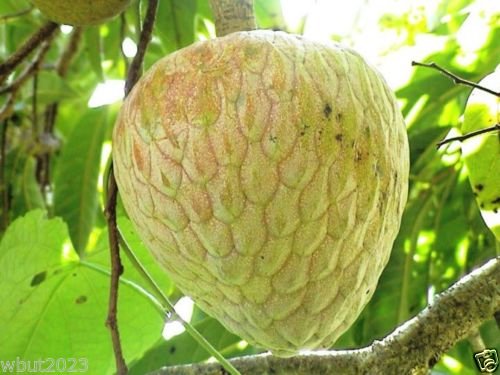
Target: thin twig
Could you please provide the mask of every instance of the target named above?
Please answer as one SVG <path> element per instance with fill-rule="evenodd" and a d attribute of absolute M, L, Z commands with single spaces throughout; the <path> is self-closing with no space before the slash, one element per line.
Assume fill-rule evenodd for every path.
<path fill-rule="evenodd" d="M 23 84 L 35 73 L 39 70 L 42 62 L 44 58 L 50 47 L 50 43 L 51 39 L 50 38 L 44 42 L 43 42 L 33 62 L 25 68 L 25 69 L 16 79 L 12 84 L 4 88 L 0 88 L 0 94 L 8 93 L 9 95 L 3 106 L 0 110 L 0 123 L 11 116 L 13 111 L 16 96 L 18 91 Z"/>
<path fill-rule="evenodd" d="M 129 94 L 135 84 L 138 80 L 142 73 L 142 67 L 145 54 L 148 45 L 151 40 L 158 6 L 158 0 L 150 0 L 145 17 L 139 41 L 137 48 L 137 52 L 129 68 L 127 79 L 125 86 L 125 97 Z"/>
<path fill-rule="evenodd" d="M 83 30 L 81 27 L 75 27 L 72 32 L 69 40 L 56 64 L 55 70 L 60 77 L 64 78 L 66 75 L 72 60 L 78 51 L 78 47 L 82 38 Z M 38 181 L 43 195 L 46 198 L 48 189 L 50 189 L 50 162 L 51 152 L 49 151 L 37 155 L 37 163 L 36 170 L 39 177 Z M 48 104 L 44 112 L 44 123 L 41 136 L 42 134 L 45 139 L 56 139 L 53 135 L 53 131 L 58 111 L 58 102 Z"/>
<path fill-rule="evenodd" d="M 221 364 L 228 373 L 232 375 L 240 375 L 237 369 L 218 351 L 212 346 L 204 336 L 193 327 L 190 323 L 186 321 L 176 312 L 174 304 L 170 300 L 162 291 L 161 289 L 133 252 L 120 232 L 121 241 L 120 242 L 125 253 L 133 265 L 150 287 L 150 290 L 158 299 L 168 320 L 172 321 L 176 321 L 182 324 L 188 334 L 202 347 Z"/>
<path fill-rule="evenodd" d="M 67 72 L 71 63 L 71 62 L 78 51 L 78 49 L 83 33 L 83 29 L 80 27 L 75 27 L 72 32 L 70 39 L 63 52 L 60 58 L 56 64 L 56 71 L 58 75 L 62 78 L 66 77 Z M 57 116 L 58 102 L 49 105 L 45 111 L 45 119 L 44 132 L 51 133 Z"/>
<path fill-rule="evenodd" d="M 445 139 L 441 141 L 436 144 L 437 149 L 446 144 L 455 141 L 459 141 L 461 142 L 465 140 L 482 134 L 496 131 L 500 131 L 500 123 L 498 123 L 494 125 L 487 128 L 480 129 L 463 135 L 462 136 L 458 136 Z"/>
<path fill-rule="evenodd" d="M 108 182 L 107 193 L 107 199 L 105 211 L 108 229 L 108 237 L 110 246 L 111 266 L 110 290 L 109 299 L 108 314 L 106 324 L 110 330 L 115 357 L 117 371 L 117 375 L 125 375 L 128 371 L 126 363 L 123 355 L 117 321 L 118 288 L 119 282 L 119 278 L 123 272 L 123 268 L 120 257 L 119 250 L 119 234 L 117 229 L 116 214 L 116 206 L 118 190 L 114 176 L 113 171 L 111 166 Z"/>
<path fill-rule="evenodd" d="M 7 183 L 5 178 L 6 158 L 7 133 L 9 121 L 4 119 L 1 133 L 0 154 L 0 189 L 2 200 L 2 218 L 0 230 L 1 234 L 7 228 L 9 221 L 9 211 L 8 190 Z"/>
<path fill-rule="evenodd" d="M 38 100 L 37 102 L 38 97 L 37 92 L 38 94 L 38 75 L 36 71 L 33 75 L 32 96 L 32 118 L 33 134 L 38 134 L 39 131 L 38 126 Z"/>
<path fill-rule="evenodd" d="M 0 17 L 0 22 L 3 22 L 8 20 L 14 18 L 20 17 L 27 14 L 31 12 L 34 8 L 33 6 L 29 6 L 29 7 L 25 9 L 14 13 L 8 14 L 5 15 Z"/>
<path fill-rule="evenodd" d="M 437 64 L 433 62 L 429 63 L 424 63 L 412 61 L 412 66 L 419 66 L 431 68 L 437 70 L 441 73 L 449 78 L 456 84 L 460 84 L 474 88 L 478 89 L 491 94 L 495 96 L 500 97 L 500 91 L 495 91 L 480 85 L 474 82 L 463 79 L 454 74 L 447 70 L 441 67 Z"/>
<path fill-rule="evenodd" d="M 44 41 L 50 38 L 59 27 L 59 25 L 50 21 L 45 24 L 38 30 L 13 54 L 4 62 L 0 66 L 0 86 L 12 71 L 33 51 Z"/>
<path fill-rule="evenodd" d="M 123 267 L 120 256 L 120 235 L 117 227 L 116 216 L 116 208 L 118 189 L 113 171 L 112 161 L 111 163 L 107 180 L 107 192 L 105 212 L 107 222 L 109 241 L 111 260 L 111 272 L 110 289 L 107 325 L 110 329 L 117 370 L 117 375 L 123 375 L 127 373 L 127 366 L 124 358 L 120 340 L 117 319 L 118 289 L 120 276 L 123 272 Z M 150 0 L 139 40 L 137 53 L 128 71 L 125 87 L 125 96 L 127 96 L 139 78 L 143 63 L 144 56 L 148 45 L 151 39 L 158 5 L 158 0 Z"/>
<path fill-rule="evenodd" d="M 72 32 L 69 41 L 56 65 L 56 70 L 59 76 L 63 78 L 66 76 L 67 72 L 72 61 L 78 50 L 79 45 L 83 35 L 83 27 L 75 27 Z"/>

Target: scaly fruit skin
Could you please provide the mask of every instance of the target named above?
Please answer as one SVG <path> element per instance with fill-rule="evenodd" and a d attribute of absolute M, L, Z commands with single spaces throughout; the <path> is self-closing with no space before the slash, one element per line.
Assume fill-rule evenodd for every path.
<path fill-rule="evenodd" d="M 270 349 L 277 355 L 289 356 L 301 349 L 328 347 L 352 324 L 372 295 L 387 260 L 398 229 L 407 194 L 409 155 L 405 126 L 394 97 L 382 77 L 354 51 L 337 45 L 317 43 L 281 32 L 253 31 L 238 33 L 194 44 L 160 60 L 142 78 L 125 101 L 114 130 L 114 168 L 123 203 L 140 236 L 182 291 L 193 298 L 206 312 L 220 320 L 227 328 L 253 344 Z"/>
<path fill-rule="evenodd" d="M 85 26 L 98 24 L 106 21 L 116 16 L 126 9 L 129 5 L 131 0 L 31 0 L 34 5 L 47 17 L 53 21 L 59 23 L 77 26 Z"/>

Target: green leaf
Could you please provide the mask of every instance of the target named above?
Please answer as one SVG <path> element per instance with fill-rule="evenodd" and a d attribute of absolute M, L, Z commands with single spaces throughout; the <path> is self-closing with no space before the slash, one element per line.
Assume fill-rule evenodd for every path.
<path fill-rule="evenodd" d="M 13 197 L 12 208 L 14 212 L 21 213 L 38 208 L 45 208 L 45 204 L 40 190 L 40 186 L 37 181 L 35 175 L 36 161 L 33 157 L 20 154 L 19 153 L 20 159 L 17 160 L 19 170 L 15 172 L 15 184 L 13 184 Z"/>
<path fill-rule="evenodd" d="M 147 270 L 163 292 L 167 295 L 173 294 L 174 289 L 174 285 L 163 268 L 161 268 L 149 250 L 148 250 L 139 237 L 131 221 L 127 217 L 120 215 L 117 220 L 121 235 L 129 247 Z M 128 275 L 128 277 L 139 285 L 143 286 L 145 289 L 149 289 L 147 284 L 140 275 L 136 277 Z"/>
<path fill-rule="evenodd" d="M 285 28 L 285 23 L 282 12 L 281 4 L 279 0 L 256 0 L 254 5 L 256 21 L 259 27 L 263 29 L 281 29 L 281 30 Z"/>
<path fill-rule="evenodd" d="M 141 359 L 133 363 L 129 370 L 129 375 L 141 375 L 158 369 L 164 366 L 199 362 L 209 358 L 209 354 L 186 332 L 185 332 L 167 341 L 161 340 L 149 350 L 145 354 Z M 238 349 L 236 345 L 242 339 L 229 332 L 216 320 L 212 318 L 207 318 L 193 326 L 218 350 L 227 357 L 231 356 L 228 353 L 235 355 L 242 355 L 242 349 Z"/>
<path fill-rule="evenodd" d="M 102 143 L 103 143 L 109 118 L 108 113 L 108 108 L 105 106 L 88 110 L 78 122 L 71 133 L 59 159 L 55 173 L 54 202 L 55 214 L 64 218 L 69 227 L 72 241 L 79 254 L 84 250 L 90 233 L 94 224 L 98 199 L 97 183 L 99 173 Z"/>
<path fill-rule="evenodd" d="M 86 49 L 91 66 L 98 79 L 102 82 L 104 81 L 104 75 L 102 65 L 102 42 L 100 34 L 100 30 L 99 26 L 91 26 L 86 29 L 84 33 L 85 49 Z"/>
<path fill-rule="evenodd" d="M 60 218 L 47 220 L 43 211 L 35 210 L 18 219 L 10 226 L 0 244 L 0 299 L 6 302 L 0 311 L 0 359 L 5 360 L 14 360 L 18 357 L 24 360 L 35 360 L 41 358 L 73 358 L 87 360 L 89 374 L 111 374 L 114 369 L 114 358 L 109 332 L 105 325 L 107 311 L 109 280 L 109 265 L 105 267 L 87 260 L 82 261 L 71 246 L 66 225 Z M 158 340 L 163 324 L 162 314 L 141 289 L 123 278 L 120 285 L 118 318 L 125 359 L 129 362 L 140 357 L 145 350 Z"/>
<path fill-rule="evenodd" d="M 175 289 L 174 285 L 165 271 L 158 264 L 151 253 L 144 245 L 138 236 L 132 224 L 128 218 L 118 213 L 117 220 L 120 232 L 124 240 L 135 255 L 165 295 L 169 296 L 173 293 Z M 92 248 L 87 250 L 83 255 L 84 258 L 92 261 L 93 263 L 105 266 L 109 263 L 109 246 L 107 232 L 106 230 L 102 230 L 96 243 Z M 136 271 L 134 267 L 129 261 L 127 256 L 123 252 L 121 257 L 124 265 L 124 276 L 129 280 L 142 287 L 153 295 L 153 290 L 150 290 L 149 284 L 144 281 L 143 276 Z"/>
<path fill-rule="evenodd" d="M 171 52 L 189 45 L 194 42 L 195 21 L 196 9 L 196 0 L 161 0 L 159 4 L 157 19 L 162 21 L 161 27 L 156 28 L 156 31 L 166 52 Z"/>
<path fill-rule="evenodd" d="M 0 17 L 5 16 L 9 16 L 16 13 L 29 9 L 30 9 L 31 5 L 27 0 L 4 0 L 0 1 Z"/>
<path fill-rule="evenodd" d="M 462 142 L 462 154 L 469 173 L 470 182 L 483 216 L 487 224 L 500 241 L 500 136 L 498 130 L 468 138 Z M 481 90 L 475 89 L 468 99 L 463 121 L 462 130 L 464 134 L 486 128 L 500 123 L 500 98 Z M 498 87 L 500 80 L 500 69 L 497 70 L 480 81 L 480 85 L 494 89 Z"/>
<path fill-rule="evenodd" d="M 37 77 L 38 81 L 37 86 L 37 100 L 39 105 L 47 105 L 54 102 L 59 102 L 63 100 L 75 98 L 77 96 L 77 92 L 72 88 L 68 82 L 62 78 L 54 71 L 41 71 Z M 26 102 L 31 103 L 33 95 L 32 85 L 24 86 L 24 91 L 28 93 L 25 97 Z"/>

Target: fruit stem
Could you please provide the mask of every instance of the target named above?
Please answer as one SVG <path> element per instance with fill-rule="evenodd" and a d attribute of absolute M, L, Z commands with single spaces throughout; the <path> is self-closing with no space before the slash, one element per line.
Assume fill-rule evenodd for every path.
<path fill-rule="evenodd" d="M 174 304 L 170 300 L 162 291 L 161 289 L 138 259 L 129 246 L 125 239 L 125 236 L 120 231 L 120 237 L 122 248 L 134 267 L 140 274 L 152 290 L 152 292 L 158 299 L 169 320 L 175 320 L 181 323 L 189 335 L 202 347 L 219 362 L 222 367 L 231 375 L 241 375 L 239 371 L 216 349 L 188 322 L 176 313 Z"/>
<path fill-rule="evenodd" d="M 256 29 L 256 26 L 253 7 L 253 0 L 210 0 L 210 4 L 214 14 L 216 30 L 216 33 L 218 37 L 224 36 L 237 31 L 248 31 Z"/>

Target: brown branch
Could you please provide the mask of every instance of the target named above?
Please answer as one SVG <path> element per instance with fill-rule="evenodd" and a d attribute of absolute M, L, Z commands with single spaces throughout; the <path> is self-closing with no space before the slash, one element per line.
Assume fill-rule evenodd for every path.
<path fill-rule="evenodd" d="M 210 0 L 210 4 L 214 14 L 215 23 L 217 36 L 221 37 L 237 31 L 247 31 L 254 30 L 256 26 L 255 18 L 253 8 L 253 0 L 241 0 L 237 1 L 231 0 Z"/>
<path fill-rule="evenodd" d="M 38 134 L 39 131 L 38 126 L 38 75 L 36 71 L 33 75 L 32 94 L 32 118 L 33 134 Z"/>
<path fill-rule="evenodd" d="M 118 189 L 114 175 L 112 161 L 111 163 L 107 180 L 107 195 L 105 211 L 107 222 L 111 261 L 111 275 L 108 314 L 106 323 L 110 330 L 118 375 L 123 375 L 127 373 L 128 369 L 124 358 L 120 340 L 117 318 L 118 290 L 120 276 L 123 272 L 123 267 L 120 256 L 120 235 L 117 227 L 116 214 L 116 206 L 118 193 Z M 140 36 L 137 52 L 128 71 L 125 87 L 125 96 L 129 96 L 128 95 L 140 77 L 144 58 L 148 45 L 151 40 L 155 21 L 158 4 L 158 0 L 149 0 L 149 3 Z"/>
<path fill-rule="evenodd" d="M 55 35 L 52 33 L 52 37 L 47 40 L 43 42 L 33 62 L 25 68 L 23 72 L 16 78 L 12 84 L 6 87 L 0 89 L 0 95 L 7 93 L 9 94 L 3 106 L 0 110 L 0 122 L 2 122 L 8 118 L 12 115 L 16 96 L 21 86 L 34 74 L 39 70 L 42 62 L 44 58 L 50 47 L 51 38 Z"/>
<path fill-rule="evenodd" d="M 80 27 L 75 27 L 72 32 L 69 40 L 55 66 L 56 73 L 63 79 L 66 75 L 72 60 L 78 51 L 78 49 L 83 33 L 83 29 Z M 50 157 L 54 147 L 45 147 L 44 144 L 41 150 L 47 150 L 40 153 L 37 157 L 36 173 L 38 182 L 43 196 L 46 197 L 47 188 L 50 187 Z M 41 143 L 48 143 L 44 140 L 54 141 L 58 142 L 53 134 L 53 130 L 57 115 L 59 105 L 57 101 L 48 105 L 47 106 L 44 112 L 44 124 L 42 133 L 38 135 L 38 141 Z"/>
<path fill-rule="evenodd" d="M 434 302 L 413 318 L 403 324 L 381 341 L 376 341 L 371 345 L 362 349 L 334 351 L 319 351 L 300 355 L 290 358 L 280 358 L 267 354 L 235 358 L 230 361 L 242 374 L 332 374 L 349 375 L 368 374 L 372 375 L 385 374 L 412 374 L 416 371 L 433 367 L 439 358 L 444 353 L 460 340 L 465 338 L 475 331 L 481 323 L 491 318 L 500 307 L 500 257 L 496 257 L 462 278 L 448 289 L 436 297 Z M 196 364 L 167 367 L 152 373 L 159 375 L 213 375 L 222 373 L 221 365 L 215 363 Z"/>
<path fill-rule="evenodd" d="M 72 32 L 70 39 L 64 50 L 56 64 L 56 71 L 58 75 L 62 78 L 66 77 L 71 62 L 78 51 L 78 49 L 83 33 L 83 29 L 80 27 L 75 27 Z M 57 116 L 58 103 L 51 103 L 45 111 L 45 119 L 44 132 L 51 133 Z"/>
<path fill-rule="evenodd" d="M 66 77 L 71 62 L 78 51 L 78 49 L 83 33 L 83 29 L 80 27 L 75 27 L 72 32 L 70 39 L 59 59 L 56 64 L 56 71 L 58 75 L 62 78 Z M 45 111 L 45 119 L 44 132 L 48 133 L 52 133 L 55 122 L 57 116 L 58 106 L 58 102 L 48 105 Z"/>
<path fill-rule="evenodd" d="M 137 52 L 129 68 L 127 79 L 125 85 L 125 96 L 127 96 L 141 75 L 142 67 L 145 54 L 150 41 L 151 41 L 158 4 L 158 0 L 149 0 L 149 3 L 142 28 L 137 48 Z"/>
<path fill-rule="evenodd" d="M 108 182 L 107 191 L 107 199 L 105 211 L 108 229 L 108 237 L 110 246 L 111 266 L 110 290 L 109 299 L 108 314 L 106 324 L 110 330 L 118 375 L 122 375 L 126 374 L 128 370 L 123 355 L 117 321 L 118 288 L 119 284 L 119 278 L 123 272 L 123 268 L 120 257 L 119 250 L 119 236 L 116 219 L 116 207 L 118 190 L 114 176 L 113 171 L 111 166 Z"/>
<path fill-rule="evenodd" d="M 12 71 L 34 50 L 44 41 L 50 38 L 59 27 L 59 25 L 50 21 L 45 24 L 38 30 L 13 54 L 4 62 L 0 66 L 0 86 Z"/>
<path fill-rule="evenodd" d="M 500 131 L 500 124 L 498 123 L 490 127 L 481 129 L 459 136 L 448 138 L 441 141 L 436 144 L 437 149 L 446 144 L 455 141 L 459 141 L 461 142 L 465 140 L 482 134 L 496 131 Z"/>
<path fill-rule="evenodd" d="M 75 27 L 72 32 L 69 41 L 56 65 L 56 70 L 59 76 L 63 78 L 66 77 L 69 67 L 74 57 L 78 51 L 78 48 L 83 35 L 83 28 L 79 27 Z"/>
<path fill-rule="evenodd" d="M 429 63 L 424 63 L 412 61 L 412 66 L 418 66 L 430 68 L 434 69 L 438 71 L 452 80 L 455 84 L 459 84 L 467 86 L 478 89 L 491 94 L 495 96 L 500 97 L 500 92 L 489 89 L 474 82 L 463 79 L 454 74 L 447 70 L 441 67 L 437 64 L 433 62 Z"/>

